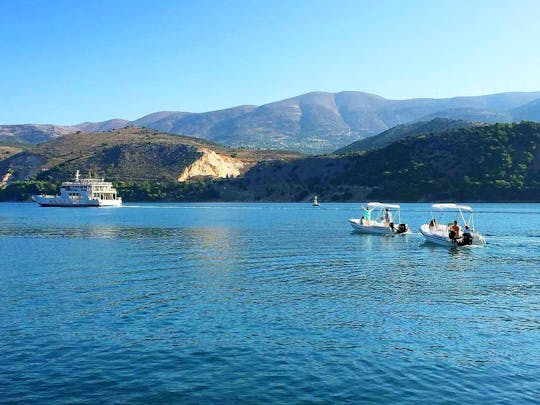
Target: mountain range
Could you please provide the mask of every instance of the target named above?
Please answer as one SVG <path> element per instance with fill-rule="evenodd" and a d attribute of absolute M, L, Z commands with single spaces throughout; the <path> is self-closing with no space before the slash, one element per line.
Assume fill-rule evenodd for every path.
<path fill-rule="evenodd" d="M 31 194 L 57 192 L 61 181 L 71 178 L 76 170 L 103 175 L 113 181 L 126 201 L 307 201 L 317 194 L 321 202 L 334 201 L 540 201 L 540 123 L 523 122 L 509 124 L 475 125 L 407 136 L 380 147 L 351 153 L 308 156 L 282 152 L 228 148 L 192 137 L 175 136 L 148 129 L 134 127 L 100 133 L 68 135 L 27 149 L 0 161 L 0 201 L 28 200 Z"/>
<path fill-rule="evenodd" d="M 107 131 L 129 126 L 147 127 L 158 131 L 197 137 L 228 146 L 267 149 L 282 149 L 315 154 L 328 152 L 382 132 L 398 125 L 431 120 L 437 117 L 487 123 L 520 121 L 525 120 L 540 121 L 540 92 L 512 92 L 481 96 L 459 97 L 441 99 L 421 98 L 402 100 L 393 100 L 365 92 L 346 91 L 337 93 L 313 92 L 260 106 L 246 105 L 215 111 L 199 113 L 172 111 L 155 112 L 132 121 L 117 119 L 94 123 L 87 122 L 71 126 L 26 124 L 20 125 L 0 125 L 0 142 L 19 142 L 36 144 L 70 133 Z"/>
<path fill-rule="evenodd" d="M 154 181 L 177 181 L 185 169 L 207 155 L 212 155 L 208 167 L 215 169 L 225 168 L 233 163 L 245 170 L 260 161 L 296 158 L 303 155 L 287 152 L 228 148 L 202 139 L 168 134 L 145 128 L 129 127 L 105 132 L 69 134 L 56 139 L 26 148 L 10 156 L 0 160 L 0 176 L 10 173 L 10 181 L 23 180 L 33 176 L 51 181 L 58 181 L 71 178 L 77 169 L 86 174 L 92 172 L 112 179 Z M 222 176 L 208 173 L 212 177 L 227 177 L 227 172 Z M 241 171 L 235 171 L 234 175 L 238 175 Z M 201 177 L 207 175 L 200 172 Z"/>

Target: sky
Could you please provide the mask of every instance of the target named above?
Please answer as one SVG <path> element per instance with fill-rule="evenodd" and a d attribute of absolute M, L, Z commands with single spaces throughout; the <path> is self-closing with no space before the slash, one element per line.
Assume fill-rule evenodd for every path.
<path fill-rule="evenodd" d="M 0 0 L 0 124 L 41 123 L 69 124 L 118 118 L 133 120 L 149 113 L 162 110 L 200 112 L 248 104 L 259 105 L 292 97 L 312 91 L 364 91 L 392 99 L 427 97 L 439 98 L 513 91 L 540 91 L 540 0 L 445 1 L 295 0 L 210 1 L 154 0 Z"/>

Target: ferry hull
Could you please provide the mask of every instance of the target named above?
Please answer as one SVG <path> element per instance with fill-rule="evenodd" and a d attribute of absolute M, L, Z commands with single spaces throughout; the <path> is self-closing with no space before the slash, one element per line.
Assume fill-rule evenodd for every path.
<path fill-rule="evenodd" d="M 112 206 L 121 206 L 122 202 L 122 199 L 112 200 L 75 200 L 65 199 L 57 197 L 49 196 L 33 195 L 33 200 L 43 207 L 89 207 Z"/>
<path fill-rule="evenodd" d="M 92 205 L 88 204 L 74 204 L 54 203 L 37 203 L 42 207 L 70 207 L 74 208 L 81 207 L 99 207 L 99 205 L 93 204 Z"/>

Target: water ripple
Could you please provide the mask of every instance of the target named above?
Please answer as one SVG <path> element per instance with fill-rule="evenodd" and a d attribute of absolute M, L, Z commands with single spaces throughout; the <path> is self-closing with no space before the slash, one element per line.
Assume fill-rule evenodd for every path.
<path fill-rule="evenodd" d="M 340 203 L 318 211 L 299 204 L 150 204 L 111 210 L 41 210 L 31 205 L 0 204 L 0 280 L 0 323 L 0 394 L 4 402 L 41 403 L 105 402 L 126 403 L 399 402 L 535 402 L 540 394 L 540 314 L 538 234 L 533 229 L 540 229 L 539 205 L 480 205 L 478 221 L 489 236 L 485 249 L 448 249 L 425 244 L 419 234 L 390 238 L 349 233 L 347 220 L 359 207 Z M 404 205 L 403 213 L 414 228 L 425 219 L 426 205 Z M 510 217 L 514 235 L 504 234 Z M 481 214 L 490 214 L 489 227 Z"/>

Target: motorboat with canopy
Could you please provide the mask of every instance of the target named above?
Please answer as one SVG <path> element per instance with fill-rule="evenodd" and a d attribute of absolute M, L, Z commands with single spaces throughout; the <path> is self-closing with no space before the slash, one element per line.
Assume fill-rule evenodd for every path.
<path fill-rule="evenodd" d="M 451 203 L 432 204 L 431 219 L 428 224 L 423 224 L 420 228 L 420 233 L 430 242 L 445 246 L 485 245 L 486 241 L 482 235 L 477 231 L 474 225 L 474 221 L 473 210 L 470 206 Z M 452 228 L 454 222 L 444 223 L 450 219 L 458 224 L 461 222 L 460 231 L 457 236 Z"/>
<path fill-rule="evenodd" d="M 363 207 L 363 214 L 361 218 L 357 218 L 349 219 L 349 222 L 355 231 L 362 233 L 373 234 L 391 235 L 408 233 L 409 231 L 407 224 L 401 223 L 400 210 L 400 205 L 396 204 L 388 204 L 376 202 L 369 202 L 366 207 Z"/>

